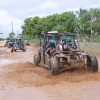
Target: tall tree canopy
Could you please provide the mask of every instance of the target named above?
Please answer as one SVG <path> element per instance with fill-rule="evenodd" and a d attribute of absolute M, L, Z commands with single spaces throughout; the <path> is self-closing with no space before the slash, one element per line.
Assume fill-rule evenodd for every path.
<path fill-rule="evenodd" d="M 97 32 L 99 33 L 100 31 L 100 10 L 99 8 L 95 8 L 88 10 L 79 8 L 81 9 L 75 13 L 76 12 L 64 12 L 60 14 L 55 14 L 45 17 L 41 18 L 37 16 L 36 17 L 26 18 L 24 21 L 24 25 L 22 27 L 22 34 L 27 35 L 34 35 L 32 36 L 41 35 L 39 34 L 43 31 L 56 31 L 54 30 L 61 32 L 73 32 L 83 34 L 90 35 L 92 30 L 93 32 L 93 34 Z"/>

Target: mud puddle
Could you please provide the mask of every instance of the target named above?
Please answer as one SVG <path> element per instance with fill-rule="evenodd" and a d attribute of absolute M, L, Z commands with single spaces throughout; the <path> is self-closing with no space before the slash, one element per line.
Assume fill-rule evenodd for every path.
<path fill-rule="evenodd" d="M 90 73 L 80 69 L 66 71 L 61 73 L 60 75 L 54 76 L 50 76 L 48 70 L 49 69 L 46 69 L 40 66 L 36 66 L 33 64 L 33 50 L 34 52 L 36 51 L 34 47 L 34 50 L 33 49 L 33 47 L 28 47 L 26 52 L 17 52 L 11 53 L 11 54 L 4 57 L 0 58 L 1 59 L 0 63 L 0 67 L 1 66 L 5 67 L 3 68 L 5 72 L 4 75 L 7 81 L 11 82 L 15 82 L 23 86 L 27 86 L 25 85 L 32 86 L 42 86 L 49 85 L 60 84 L 62 82 L 68 82 L 73 83 L 77 82 L 90 81 L 100 81 L 100 72 L 96 73 Z M 100 60 L 100 58 L 97 59 Z M 4 49 L 6 49 L 5 47 Z"/>
<path fill-rule="evenodd" d="M 18 62 L 16 61 L 15 61 L 7 59 L 0 59 L 0 66 L 3 65 L 11 64 L 16 63 Z"/>
<path fill-rule="evenodd" d="M 14 64 L 9 64 L 11 65 L 7 66 L 5 70 L 6 70 L 5 77 L 7 80 L 8 81 L 13 82 L 21 86 L 34 86 L 39 87 L 44 86 L 48 86 L 60 84 L 63 82 L 70 83 L 78 83 L 86 81 L 88 82 L 89 81 L 100 81 L 100 72 L 96 73 L 92 73 L 84 71 L 85 70 L 79 69 L 71 70 L 63 72 L 60 74 L 56 76 L 50 76 L 47 69 L 44 68 L 39 66 L 35 66 L 31 63 L 27 63 L 29 62 L 25 63 L 21 63 L 17 64 L 19 63 L 12 65 Z"/>
<path fill-rule="evenodd" d="M 50 76 L 48 72 L 48 69 L 46 69 L 40 66 L 34 66 L 33 63 L 33 54 L 37 49 L 34 47 L 28 47 L 26 52 L 16 52 L 8 54 L 4 54 L 4 56 L 0 56 L 0 79 L 0 100 L 42 100 L 66 100 L 66 98 L 69 100 L 89 100 L 87 99 L 96 100 L 100 100 L 100 95 L 99 97 L 100 91 L 100 71 L 97 73 L 90 73 L 83 70 L 78 69 L 76 70 L 66 71 L 56 76 Z M 8 49 L 4 47 L 4 51 L 6 49 L 8 53 Z M 2 75 L 1 72 L 1 67 L 3 70 Z M 98 61 L 100 61 L 100 59 L 98 56 Z M 2 84 L 2 89 L 1 87 Z"/>
<path fill-rule="evenodd" d="M 7 55 L 5 54 L 10 54 L 11 52 L 11 50 L 6 48 L 7 47 L 0 47 L 0 56 Z"/>

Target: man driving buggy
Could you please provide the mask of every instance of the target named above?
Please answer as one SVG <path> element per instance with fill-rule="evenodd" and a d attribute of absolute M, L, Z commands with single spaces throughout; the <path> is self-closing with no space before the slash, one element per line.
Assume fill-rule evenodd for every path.
<path fill-rule="evenodd" d="M 48 41 L 47 44 L 46 48 L 55 48 L 56 46 L 56 40 L 52 37 L 48 37 L 50 38 L 46 41 Z"/>

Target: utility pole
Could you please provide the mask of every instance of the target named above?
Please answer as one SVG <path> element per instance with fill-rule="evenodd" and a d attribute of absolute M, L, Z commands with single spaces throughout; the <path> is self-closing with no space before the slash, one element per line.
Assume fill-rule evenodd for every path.
<path fill-rule="evenodd" d="M 12 31 L 14 31 L 13 28 L 13 22 L 11 22 L 11 29 L 10 38 L 13 39 L 15 38 L 15 33 Z"/>
<path fill-rule="evenodd" d="M 11 22 L 12 30 L 12 34 L 13 32 L 13 22 Z"/>

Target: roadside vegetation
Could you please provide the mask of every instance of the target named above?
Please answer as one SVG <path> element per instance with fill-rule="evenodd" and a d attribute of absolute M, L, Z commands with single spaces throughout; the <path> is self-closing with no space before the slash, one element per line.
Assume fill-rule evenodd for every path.
<path fill-rule="evenodd" d="M 81 35 L 81 39 L 88 41 L 93 41 L 100 42 L 100 36 L 98 36 L 100 33 L 100 8 L 92 8 L 88 10 L 84 9 L 80 9 L 79 11 L 74 12 L 68 11 L 70 12 L 65 12 L 58 14 L 54 14 L 49 16 L 43 17 L 42 18 L 37 16 L 36 17 L 26 18 L 24 21 L 24 25 L 22 27 L 22 35 L 28 36 L 29 38 L 33 37 L 37 37 L 42 33 L 40 32 L 52 31 L 65 32 L 77 33 Z"/>

